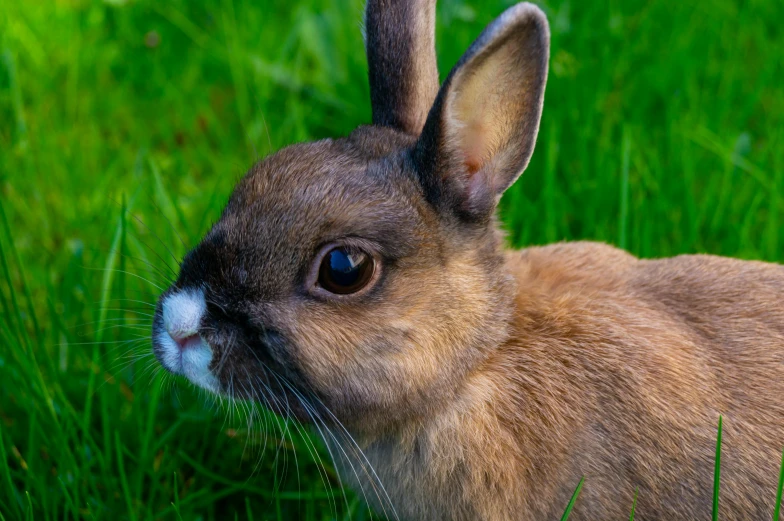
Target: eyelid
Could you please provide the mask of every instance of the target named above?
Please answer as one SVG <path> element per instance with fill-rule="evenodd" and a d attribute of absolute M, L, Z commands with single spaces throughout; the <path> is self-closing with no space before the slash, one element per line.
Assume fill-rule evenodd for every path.
<path fill-rule="evenodd" d="M 322 243 L 317 250 L 316 255 L 325 252 L 327 247 L 337 247 L 344 246 L 350 251 L 354 250 L 368 254 L 378 259 L 385 258 L 382 249 L 377 243 L 360 237 L 350 236 L 346 236 Z"/>

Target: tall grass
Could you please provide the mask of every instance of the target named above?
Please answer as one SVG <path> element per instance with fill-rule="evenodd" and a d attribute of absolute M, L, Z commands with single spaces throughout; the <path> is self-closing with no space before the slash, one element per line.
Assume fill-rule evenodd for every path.
<path fill-rule="evenodd" d="M 156 370 L 147 339 L 153 301 L 175 272 L 179 260 L 216 218 L 236 180 L 254 160 L 291 142 L 341 135 L 370 118 L 360 27 L 362 0 L 170 0 L 8 0 L 0 3 L 0 511 L 5 519 L 368 519 L 369 515 L 357 497 L 342 492 L 327 455 L 295 426 L 248 404 L 223 404 Z M 783 3 L 778 0 L 679 2 L 640 0 L 589 2 L 555 0 L 542 4 L 552 23 L 552 61 L 540 138 L 530 168 L 502 200 L 502 215 L 512 246 L 582 238 L 613 242 L 645 257 L 704 252 L 775 261 L 784 260 L 784 61 Z M 442 0 L 439 5 L 439 64 L 444 74 L 485 24 L 505 8 L 508 2 Z"/>

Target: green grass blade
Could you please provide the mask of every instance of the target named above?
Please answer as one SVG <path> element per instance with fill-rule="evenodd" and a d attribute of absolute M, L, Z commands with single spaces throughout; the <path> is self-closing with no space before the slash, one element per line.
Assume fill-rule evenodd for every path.
<path fill-rule="evenodd" d="M 723 419 L 720 414 L 719 420 L 716 447 L 714 475 L 713 501 L 712 516 L 713 521 L 718 521 L 719 501 L 720 477 L 722 433 L 722 427 Z"/>
<path fill-rule="evenodd" d="M 27 507 L 25 513 L 25 521 L 32 521 L 34 518 L 34 510 L 31 496 L 28 490 L 25 492 L 27 500 Z"/>
<path fill-rule="evenodd" d="M 246 497 L 245 500 L 246 512 L 247 520 L 250 521 L 254 521 L 255 518 L 252 510 L 250 501 L 248 497 Z"/>
<path fill-rule="evenodd" d="M 173 475 L 173 486 L 174 500 L 171 504 L 174 509 L 177 519 L 182 520 L 180 509 L 180 502 L 177 475 L 176 470 Z"/>
<path fill-rule="evenodd" d="M 629 521 L 634 521 L 635 515 L 637 498 L 638 494 L 638 488 L 635 488 L 633 503 L 630 515 Z"/>
<path fill-rule="evenodd" d="M 28 313 L 32 322 L 32 326 L 34 335 L 37 339 L 40 331 L 39 324 L 31 292 L 24 273 L 22 260 L 16 247 L 6 213 L 1 200 L 0 202 L 0 222 L 2 222 L 3 228 L 8 241 L 8 246 L 11 254 L 18 267 L 21 287 L 26 300 Z"/>
<path fill-rule="evenodd" d="M 561 518 L 561 521 L 566 521 L 570 515 L 584 483 L 584 475 L 580 480 Z"/>
<path fill-rule="evenodd" d="M 556 204 L 557 179 L 556 179 L 559 154 L 558 133 L 555 124 L 551 124 L 547 142 L 548 146 L 546 150 L 546 165 L 543 194 L 545 205 L 544 228 L 547 242 L 553 242 L 560 239 L 558 227 L 558 218 Z"/>
<path fill-rule="evenodd" d="M 20 149 L 24 149 L 28 147 L 27 132 L 27 126 L 22 93 L 18 79 L 16 61 L 13 55 L 9 49 L 4 47 L 2 55 L 8 79 L 8 84 L 10 88 L 13 111 L 15 118 L 16 128 L 17 144 Z"/>
<path fill-rule="evenodd" d="M 629 130 L 625 127 L 623 132 L 622 155 L 621 185 L 620 202 L 619 227 L 619 246 L 624 249 L 628 248 L 629 201 L 629 173 L 630 159 L 631 141 L 629 135 Z"/>
<path fill-rule="evenodd" d="M 125 470 L 124 460 L 122 446 L 119 431 L 115 431 L 115 445 L 118 468 L 119 478 L 122 490 L 127 506 L 129 519 L 133 520 L 137 520 L 136 512 L 127 477 Z"/>
<path fill-rule="evenodd" d="M 9 328 L 17 329 L 16 333 L 20 339 L 20 343 L 25 345 L 27 349 L 31 349 L 30 341 L 23 323 L 22 318 L 21 309 L 15 291 L 10 269 L 10 263 L 6 255 L 2 242 L 0 242 L 0 267 L 2 267 L 5 280 L 8 287 L 10 300 L 12 308 L 10 315 L 13 315 L 14 321 L 18 324 L 18 328 L 11 323 L 10 317 L 7 319 Z M 1 206 L 3 201 L 0 201 Z"/>
<path fill-rule="evenodd" d="M 780 244 L 781 240 L 780 231 L 780 215 L 783 208 L 784 210 L 784 197 L 781 195 L 784 190 L 784 167 L 779 156 L 774 163 L 773 170 L 773 188 L 769 194 L 768 223 L 765 233 L 765 242 L 768 244 L 767 253 L 769 260 L 781 261 L 781 251 Z M 783 141 L 780 133 L 772 140 L 777 146 L 779 141 Z"/>
<path fill-rule="evenodd" d="M 73 518 L 76 519 L 78 516 L 78 510 L 71 494 L 68 489 L 69 488 L 64 482 L 61 477 L 58 476 L 58 482 L 65 498 L 67 505 L 66 505 L 70 511 Z"/>
<path fill-rule="evenodd" d="M 6 495 L 11 503 L 18 508 L 20 507 L 19 500 L 10 471 L 8 464 L 8 459 L 5 447 L 5 435 L 2 427 L 2 423 L 0 423 L 0 467 L 2 470 L 2 476 L 8 488 Z"/>
<path fill-rule="evenodd" d="M 158 164 L 152 156 L 149 156 L 148 161 L 154 184 L 154 191 L 160 211 L 168 223 L 177 239 L 178 243 L 185 247 L 182 231 L 176 226 L 178 225 L 185 228 L 186 222 L 185 217 L 178 207 L 174 199 L 166 188 Z M 172 244 L 170 247 L 179 249 L 176 244 Z"/>
<path fill-rule="evenodd" d="M 13 318 L 10 301 L 6 299 L 3 291 L 0 291 L 0 306 L 2 306 L 2 311 L 5 318 L 5 322 L 9 327 L 13 327 Z M 5 266 L 5 261 L 2 243 L 0 241 L 0 266 Z M 3 274 L 6 270 L 4 267 Z"/>
<path fill-rule="evenodd" d="M 100 294 L 100 305 L 98 318 L 96 326 L 96 343 L 103 341 L 105 334 L 105 323 L 110 305 L 111 290 L 119 259 L 125 219 L 125 214 L 128 210 L 123 207 L 117 221 L 113 238 L 109 252 L 104 266 Z"/>
<path fill-rule="evenodd" d="M 781 464 L 777 490 L 776 501 L 774 509 L 773 521 L 778 521 L 780 518 L 780 510 L 782 499 L 782 491 L 784 488 L 784 452 L 783 450 Z"/>
<path fill-rule="evenodd" d="M 113 278 L 115 273 L 123 230 L 123 215 L 118 219 L 110 249 L 104 267 L 100 292 L 100 302 L 96 326 L 95 343 L 93 349 L 85 401 L 85 405 L 82 422 L 84 431 L 89 429 L 95 395 L 96 381 L 98 376 L 97 369 L 100 356 L 100 348 L 105 332 L 105 322 L 109 306 L 109 302 Z M 104 429 L 104 439 L 108 436 L 106 429 Z M 123 208 L 122 212 L 127 211 Z"/>

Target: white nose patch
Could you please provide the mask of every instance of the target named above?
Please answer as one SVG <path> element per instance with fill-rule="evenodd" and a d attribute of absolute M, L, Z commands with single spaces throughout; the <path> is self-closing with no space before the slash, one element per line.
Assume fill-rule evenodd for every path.
<path fill-rule="evenodd" d="M 181 291 L 167 296 L 162 303 L 163 328 L 157 333 L 157 339 L 161 349 L 161 363 L 173 373 L 184 375 L 193 383 L 212 392 L 219 392 L 218 380 L 209 369 L 213 356 L 212 348 L 198 334 L 199 326 L 206 310 L 204 292 L 199 289 Z"/>
<path fill-rule="evenodd" d="M 187 290 L 172 294 L 166 297 L 162 305 L 164 329 L 175 339 L 182 339 L 197 334 L 200 322 L 206 310 L 206 304 L 203 290 L 200 289 L 196 290 Z"/>

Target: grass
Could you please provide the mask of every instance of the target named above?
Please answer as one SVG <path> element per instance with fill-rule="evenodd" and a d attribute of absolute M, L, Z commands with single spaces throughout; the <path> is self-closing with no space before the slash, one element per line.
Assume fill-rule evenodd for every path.
<path fill-rule="evenodd" d="M 570 515 L 578 498 L 585 481 L 584 475 L 580 480 L 571 497 L 569 501 L 561 518 L 561 521 L 567 521 Z"/>
<path fill-rule="evenodd" d="M 5 519 L 369 519 L 357 498 L 341 493 L 327 456 L 294 426 L 245 404 L 228 407 L 152 370 L 148 340 L 150 306 L 182 256 L 216 218 L 233 185 L 255 159 L 292 142 L 344 134 L 370 117 L 360 30 L 361 0 L 205 0 L 200 2 L 139 0 L 0 1 L 0 511 Z M 501 212 L 512 246 L 571 239 L 593 239 L 616 243 L 644 257 L 703 252 L 774 261 L 784 261 L 784 33 L 784 4 L 778 0 L 675 2 L 665 0 L 551 1 L 543 5 L 553 26 L 551 71 L 538 147 L 527 173 L 503 198 Z M 509 4 L 499 1 L 441 0 L 439 7 L 439 64 L 444 74 L 485 24 Z M 633 483 L 619 500 L 632 502 Z M 250 429 L 245 421 L 250 411 L 257 421 Z"/>
<path fill-rule="evenodd" d="M 714 485 L 713 492 L 712 521 L 718 521 L 719 517 L 720 476 L 721 462 L 722 431 L 723 429 L 723 417 L 719 416 L 717 436 L 715 457 L 714 460 Z M 773 519 L 777 521 L 777 517 Z"/>

